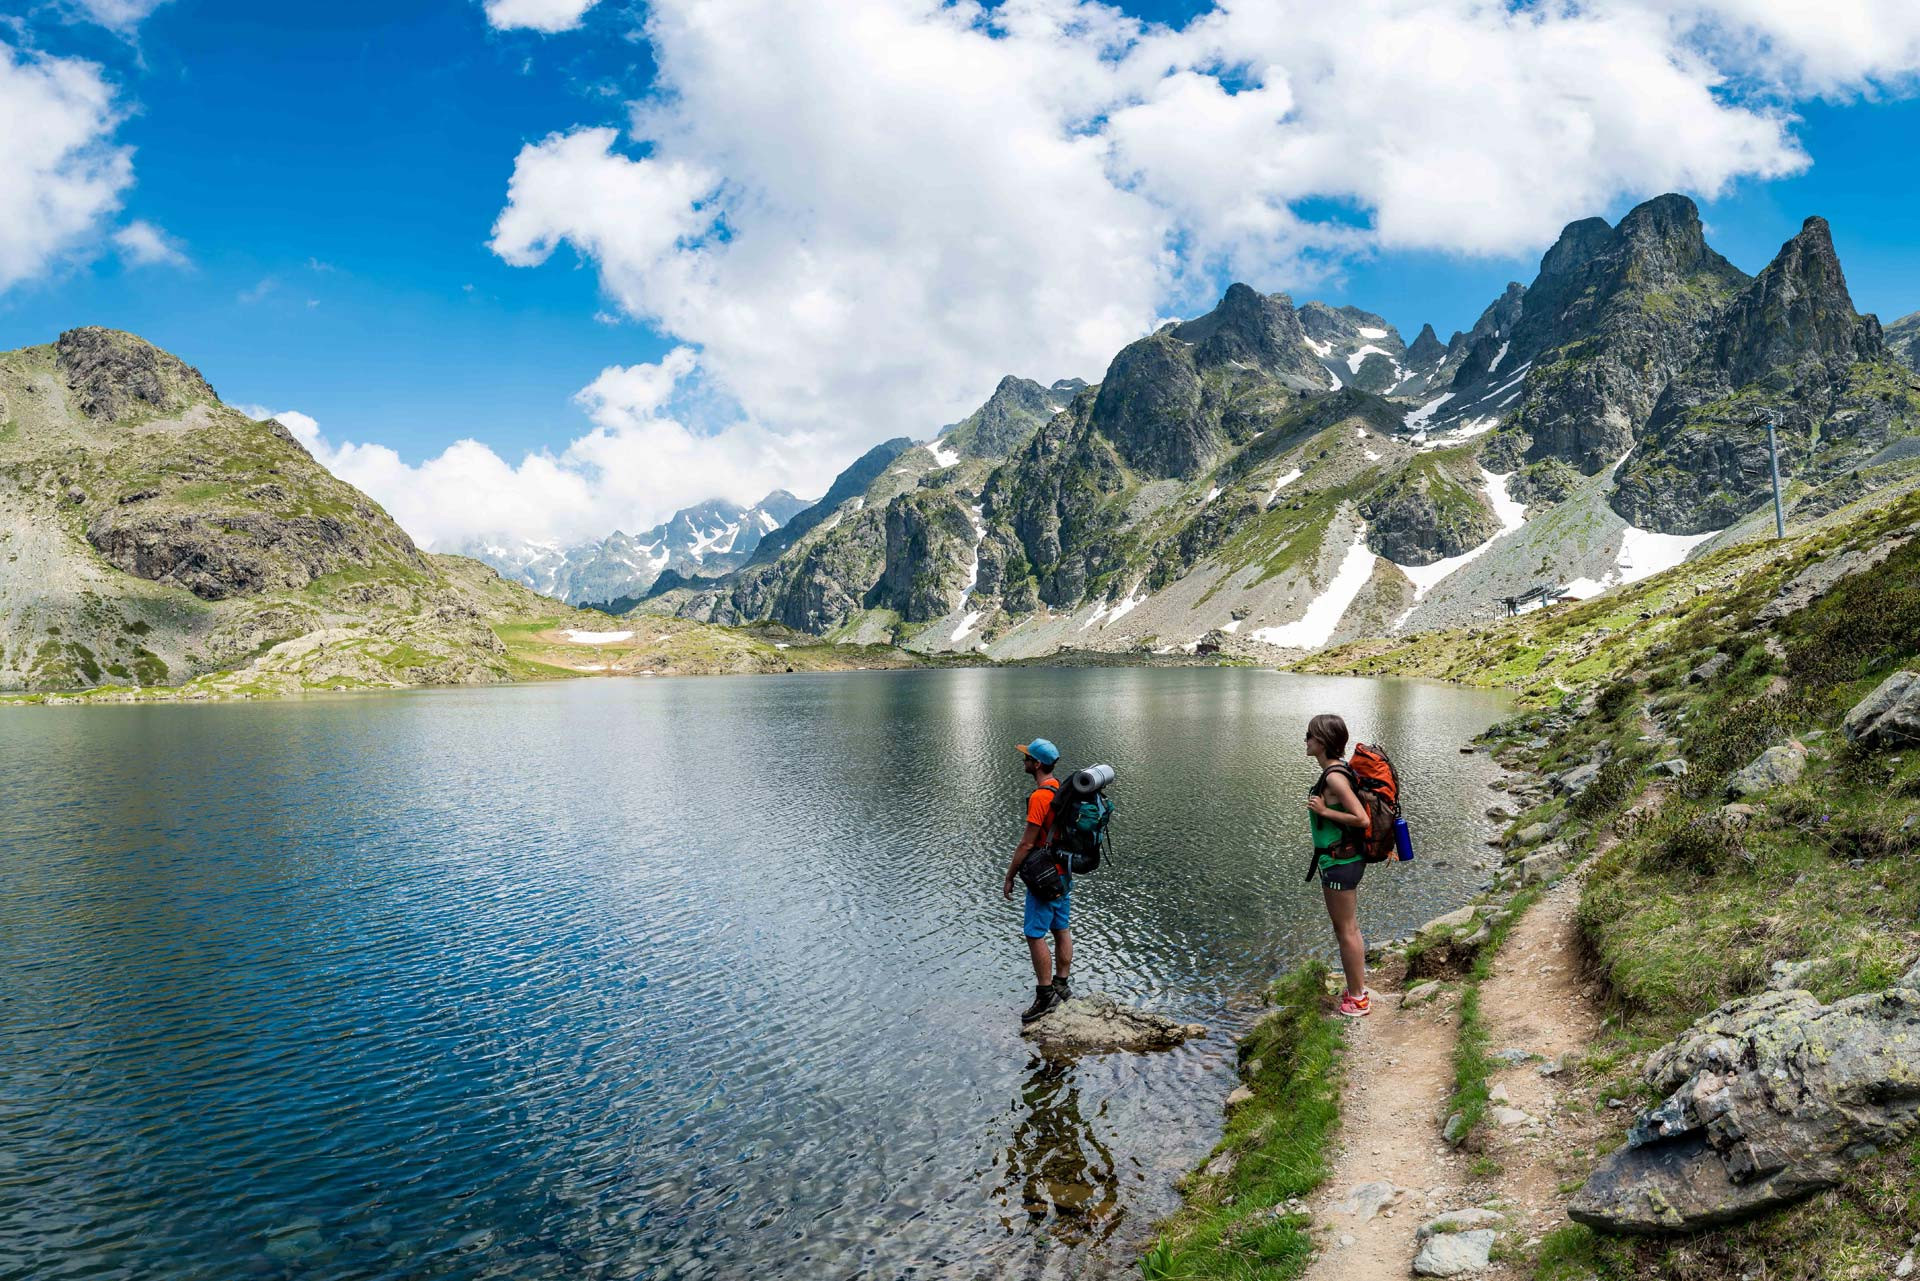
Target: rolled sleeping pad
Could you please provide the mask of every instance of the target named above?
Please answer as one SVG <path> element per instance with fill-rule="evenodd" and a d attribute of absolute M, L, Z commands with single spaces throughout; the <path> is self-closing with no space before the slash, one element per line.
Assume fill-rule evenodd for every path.
<path fill-rule="evenodd" d="M 1068 783 L 1075 794 L 1085 796 L 1095 795 L 1113 782 L 1116 776 L 1112 766 L 1104 764 L 1097 764 L 1074 772 L 1069 778 Z"/>

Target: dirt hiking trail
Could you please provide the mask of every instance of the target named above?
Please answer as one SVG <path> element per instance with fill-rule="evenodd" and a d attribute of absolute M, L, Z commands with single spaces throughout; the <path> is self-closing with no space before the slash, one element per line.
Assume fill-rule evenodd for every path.
<path fill-rule="evenodd" d="M 1441 1138 L 1453 1081 L 1459 985 L 1447 985 L 1438 996 L 1410 1009 L 1395 971 L 1380 971 L 1373 1014 L 1350 1027 L 1341 1139 L 1330 1178 L 1311 1202 L 1320 1251 L 1307 1274 L 1308 1281 L 1399 1281 L 1413 1275 L 1417 1228 L 1442 1212 L 1488 1206 L 1505 1215 L 1501 1253 L 1514 1252 L 1566 1222 L 1562 1185 L 1583 1172 L 1594 1130 L 1592 1102 L 1571 1088 L 1575 1063 L 1600 1026 L 1596 989 L 1583 977 L 1575 916 L 1582 878 L 1577 870 L 1559 881 L 1515 923 L 1480 990 L 1480 1006 L 1492 1053 L 1523 1051 L 1490 1073 L 1493 1100 L 1471 1145 L 1483 1148 L 1481 1157 L 1450 1148 Z M 1528 1275 L 1521 1266 L 1496 1260 L 1470 1276 L 1505 1279 Z"/>

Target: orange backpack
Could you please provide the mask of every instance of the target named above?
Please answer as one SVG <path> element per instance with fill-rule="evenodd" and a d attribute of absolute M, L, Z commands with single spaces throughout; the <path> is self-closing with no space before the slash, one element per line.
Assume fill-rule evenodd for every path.
<path fill-rule="evenodd" d="M 1354 786 L 1356 795 L 1369 819 L 1369 827 L 1358 833 L 1349 828 L 1345 843 L 1362 855 L 1366 863 L 1380 863 L 1396 856 L 1395 824 L 1399 816 L 1397 775 L 1390 759 L 1382 749 L 1362 743 L 1355 746 L 1345 770 Z"/>

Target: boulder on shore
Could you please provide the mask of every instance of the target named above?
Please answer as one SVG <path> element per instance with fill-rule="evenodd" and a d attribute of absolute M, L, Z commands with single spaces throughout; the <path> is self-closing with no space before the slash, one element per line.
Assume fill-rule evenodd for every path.
<path fill-rule="evenodd" d="M 1901 1141 L 1920 1124 L 1920 964 L 1893 988 L 1822 1005 L 1805 990 L 1769 991 L 1722 1006 L 1650 1058 L 1644 1076 L 1668 1097 L 1635 1121 L 1626 1146 L 1607 1158 L 1573 1199 L 1568 1212 L 1575 1221 L 1614 1232 L 1682 1232 L 1733 1222 L 1838 1183 L 1863 1157 Z"/>
<path fill-rule="evenodd" d="M 1075 1052 L 1146 1051 L 1172 1048 L 1190 1039 L 1205 1037 L 1207 1028 L 1199 1024 L 1183 1023 L 1163 1015 L 1119 1004 L 1104 993 L 1090 993 L 1068 1000 L 1043 1017 L 1023 1027 L 1022 1035 L 1039 1043 L 1043 1050 Z"/>

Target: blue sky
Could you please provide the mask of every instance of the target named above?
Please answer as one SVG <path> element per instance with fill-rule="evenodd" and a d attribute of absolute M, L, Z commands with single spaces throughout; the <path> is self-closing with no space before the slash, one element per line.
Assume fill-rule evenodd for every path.
<path fill-rule="evenodd" d="M 1700 30 L 1673 36 L 1675 55 L 1716 59 L 1704 98 L 1669 77 L 1632 30 L 1593 32 L 1621 95 L 1670 96 L 1676 121 L 1597 112 L 1588 131 L 1615 134 L 1585 158 L 1508 120 L 1565 55 L 1468 0 L 1433 0 L 1451 13 L 1436 40 L 1512 41 L 1518 97 L 1479 99 L 1449 76 L 1395 104 L 1397 80 L 1378 83 L 1350 121 L 1322 128 L 1317 157 L 1267 179 L 1245 112 L 1298 42 L 1316 38 L 1366 76 L 1393 33 L 1299 35 L 1298 0 L 1238 4 L 1209 47 L 1194 25 L 1151 57 L 1200 69 L 1183 77 L 1087 55 L 1082 35 L 997 31 L 972 76 L 1000 74 L 991 57 L 1019 56 L 1008 83 L 1112 77 L 1060 113 L 1013 179 L 1062 193 L 1058 215 L 1005 231 L 1040 203 L 974 203 L 998 162 L 991 146 L 912 173 L 901 161 L 959 145 L 939 117 L 956 88 L 940 79 L 952 18 L 905 0 L 865 73 L 886 80 L 903 64 L 925 79 L 849 101 L 810 86 L 844 84 L 861 40 L 795 30 L 756 45 L 756 0 L 729 0 L 704 12 L 741 28 L 717 37 L 674 5 L 575 0 L 580 25 L 551 33 L 498 27 L 477 0 L 341 0 L 325 5 L 261 5 L 255 0 L 16 0 L 0 36 L 22 63 L 95 63 L 118 112 L 100 145 L 130 149 L 130 175 L 98 217 L 0 290 L 0 348 L 37 343 L 80 323 L 130 328 L 198 365 L 226 400 L 307 415 L 333 463 L 429 538 L 476 532 L 405 504 L 426 463 L 471 437 L 498 457 L 446 486 L 500 483 L 527 499 L 508 532 L 563 537 L 642 520 L 711 487 L 745 499 L 772 480 L 812 488 L 868 443 L 899 433 L 924 436 L 988 392 L 998 371 L 1096 377 L 1106 354 L 1161 315 L 1189 313 L 1232 279 L 1379 311 L 1403 330 L 1465 328 L 1508 279 L 1530 280 L 1540 250 L 1565 216 L 1619 213 L 1669 186 L 1720 196 L 1701 200 L 1713 243 L 1743 269 L 1757 271 L 1810 212 L 1830 218 L 1857 305 L 1889 319 L 1920 308 L 1913 7 L 1858 0 L 1866 17 L 1895 15 L 1869 48 L 1835 47 L 1787 15 L 1764 56 L 1743 58 L 1710 0 Z M 1414 127 L 1461 93 L 1455 172 L 1486 166 L 1481 202 L 1430 179 L 1388 186 L 1338 154 Z M 615 131 L 514 186 L 523 150 L 596 126 Z M 1021 166 L 1027 117 L 997 112 L 1005 91 L 970 107 Z M 133 222 L 157 228 L 180 257 L 135 265 L 112 238 Z M 1111 186 L 1084 187 L 1073 144 L 1093 133 L 1112 140 Z M 1215 12 L 1204 0 L 1127 8 L 1178 28 Z M 1365 235 L 1287 223 L 1286 212 L 1336 209 Z M 953 226 L 910 190 L 953 177 Z M 522 468 L 529 450 L 561 457 L 560 481 Z M 689 196 L 678 205 L 635 203 L 633 183 Z M 1288 91 L 1310 119 L 1313 87 L 1303 71 Z M 608 492 L 599 471 L 654 473 Z M 1226 50 L 1253 68 L 1206 77 Z M 1072 287 L 1020 292 L 1057 269 Z M 582 509 L 571 524 L 539 517 L 555 505 Z M 494 240 L 495 223 L 511 208 L 520 228 Z M 646 228 L 686 219 L 664 245 Z"/>

